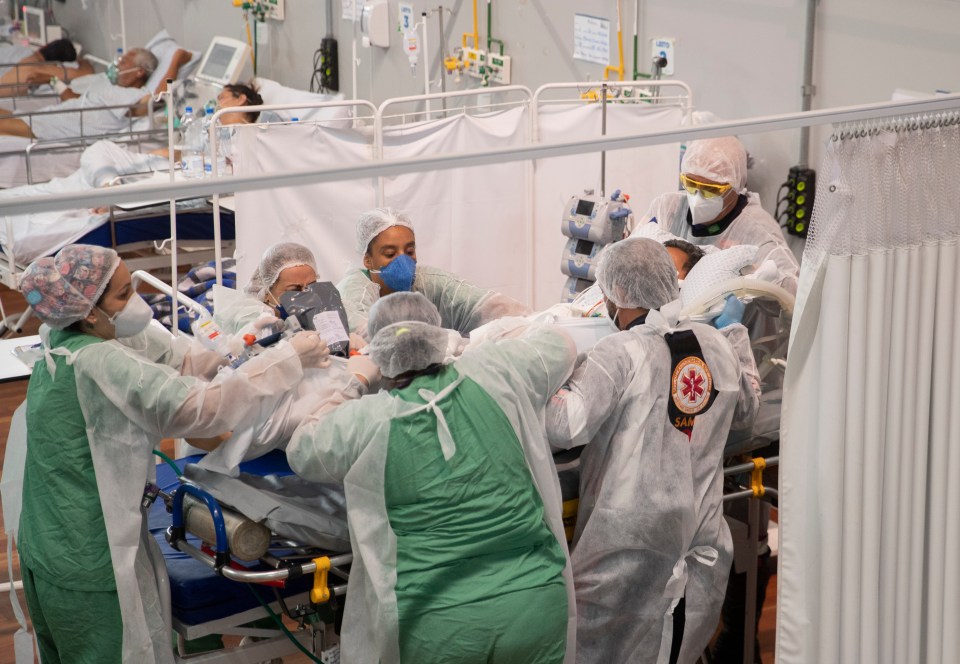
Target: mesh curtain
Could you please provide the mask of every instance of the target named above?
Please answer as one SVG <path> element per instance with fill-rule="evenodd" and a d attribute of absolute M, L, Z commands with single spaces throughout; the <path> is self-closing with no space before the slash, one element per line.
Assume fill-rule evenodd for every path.
<path fill-rule="evenodd" d="M 847 662 L 932 663 L 956 661 L 960 646 L 960 272 L 957 237 L 960 232 L 960 113 L 903 118 L 835 130 L 817 184 L 814 219 L 803 261 L 786 378 L 782 426 L 781 525 L 777 661 L 782 664 Z"/>

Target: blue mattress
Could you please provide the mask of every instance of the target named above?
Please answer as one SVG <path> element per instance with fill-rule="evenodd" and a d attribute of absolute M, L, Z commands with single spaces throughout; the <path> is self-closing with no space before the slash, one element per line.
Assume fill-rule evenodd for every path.
<path fill-rule="evenodd" d="M 210 568 L 186 554 L 175 550 L 167 543 L 164 534 L 173 519 L 159 499 L 154 504 L 148 516 L 148 522 L 151 533 L 157 540 L 164 555 L 170 581 L 172 612 L 184 624 L 195 625 L 223 618 L 259 606 L 259 602 L 251 593 L 246 584 L 228 580 L 214 573 Z M 239 465 L 241 472 L 263 475 L 269 474 L 292 475 L 284 451 L 276 450 L 265 456 Z M 157 483 L 163 491 L 170 492 L 180 483 L 173 471 L 165 462 L 157 465 Z M 289 581 L 286 588 L 279 590 L 283 596 L 292 596 L 312 588 L 312 574 L 303 577 Z M 265 601 L 272 601 L 274 596 L 272 587 L 255 585 L 254 588 Z M 200 461 L 202 454 L 177 460 L 180 467 Z M 201 542 L 189 534 L 188 541 L 199 548 Z"/>
<path fill-rule="evenodd" d="M 156 216 L 115 222 L 114 226 L 118 245 L 158 240 L 169 237 L 169 214 L 165 212 Z M 179 240 L 213 240 L 212 212 L 193 212 L 185 211 L 177 213 L 177 235 Z M 76 243 L 92 244 L 111 247 L 111 227 L 108 222 L 82 236 Z M 235 240 L 235 230 L 234 215 L 225 209 L 221 215 L 221 235 L 224 240 Z"/>

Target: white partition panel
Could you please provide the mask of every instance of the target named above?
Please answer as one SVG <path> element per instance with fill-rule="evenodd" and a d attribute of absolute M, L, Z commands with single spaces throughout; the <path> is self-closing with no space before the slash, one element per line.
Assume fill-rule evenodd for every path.
<path fill-rule="evenodd" d="M 417 232 L 418 260 L 425 264 L 450 270 L 475 284 L 502 292 L 521 301 L 529 301 L 527 285 L 531 254 L 526 230 L 527 202 L 526 163 L 517 162 L 505 164 L 404 175 L 384 179 L 385 204 L 406 210 L 415 222 Z M 447 119 L 385 128 L 382 147 L 384 159 L 400 159 L 527 145 L 529 116 L 524 107 L 476 116 L 460 114 Z"/>
<path fill-rule="evenodd" d="M 265 248 L 278 241 L 293 241 L 309 246 L 318 260 L 318 275 L 321 280 L 339 281 L 348 267 L 358 262 L 354 246 L 356 220 L 361 213 L 376 206 L 376 180 L 368 179 L 238 193 L 236 197 L 236 248 L 238 285 L 246 284 Z M 372 161 L 374 153 L 372 134 L 369 130 L 333 129 L 317 125 L 295 123 L 240 128 L 235 139 L 240 157 L 236 172 L 241 175 L 258 175 L 279 171 L 329 167 L 333 165 L 353 165 Z"/>

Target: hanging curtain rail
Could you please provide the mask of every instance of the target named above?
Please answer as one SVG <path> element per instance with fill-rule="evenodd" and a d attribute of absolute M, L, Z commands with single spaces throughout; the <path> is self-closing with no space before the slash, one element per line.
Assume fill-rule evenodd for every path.
<path fill-rule="evenodd" d="M 545 144 L 421 158 L 392 160 L 348 167 L 291 171 L 259 176 L 233 176 L 179 184 L 130 185 L 79 193 L 14 198 L 0 204 L 0 215 L 22 214 L 130 202 L 151 198 L 193 198 L 246 191 L 387 176 L 418 172 L 449 169 L 644 147 L 686 140 L 768 132 L 833 123 L 854 122 L 914 113 L 930 113 L 948 110 L 960 110 L 960 94 L 917 101 L 882 103 L 771 116 L 649 133 Z"/>
<path fill-rule="evenodd" d="M 953 110 L 929 114 L 930 113 L 908 115 L 899 117 L 866 121 L 845 123 L 837 126 L 831 137 L 832 141 L 844 140 L 874 136 L 884 132 L 897 132 L 914 131 L 954 126 L 960 123 L 960 110 Z"/>

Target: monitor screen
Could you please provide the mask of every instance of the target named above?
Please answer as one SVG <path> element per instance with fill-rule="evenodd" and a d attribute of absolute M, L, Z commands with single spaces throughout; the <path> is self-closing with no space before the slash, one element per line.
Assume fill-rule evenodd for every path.
<path fill-rule="evenodd" d="M 44 44 L 44 17 L 42 11 L 36 8 L 24 7 L 23 10 L 25 35 L 30 43 L 39 44 Z"/>
<path fill-rule="evenodd" d="M 590 216 L 592 213 L 595 205 L 593 201 L 581 199 L 577 202 L 576 213 L 579 216 Z"/>
<path fill-rule="evenodd" d="M 227 72 L 227 70 L 234 57 L 236 49 L 228 44 L 215 43 L 212 48 L 202 70 L 199 74 L 201 77 L 213 80 L 221 80 Z"/>

